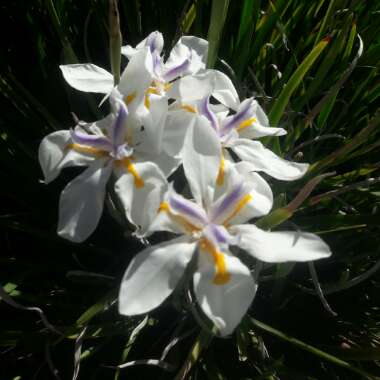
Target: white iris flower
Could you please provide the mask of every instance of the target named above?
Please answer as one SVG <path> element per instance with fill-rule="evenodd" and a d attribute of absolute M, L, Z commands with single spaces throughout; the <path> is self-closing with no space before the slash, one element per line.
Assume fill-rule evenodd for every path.
<path fill-rule="evenodd" d="M 287 181 L 297 180 L 305 174 L 309 166 L 308 164 L 288 161 L 278 156 L 256 139 L 267 136 L 278 136 L 285 135 L 286 131 L 281 128 L 270 127 L 267 116 L 256 100 L 252 98 L 246 99 L 241 103 L 235 89 L 230 81 L 213 71 L 206 71 L 205 73 L 190 77 L 180 79 L 175 86 L 176 97 L 181 100 L 172 105 L 168 115 L 163 144 L 165 150 L 171 153 L 181 153 L 186 132 L 183 128 L 180 133 L 175 125 L 188 123 L 189 118 L 202 116 L 208 120 L 208 126 L 215 130 L 221 148 L 220 183 L 223 178 L 223 169 L 225 159 L 233 161 L 228 151 L 231 150 L 240 160 L 249 164 L 252 171 L 262 171 L 277 179 Z M 187 90 L 193 86 L 198 86 L 199 92 L 191 92 Z M 210 96 L 219 101 L 219 104 L 210 104 Z M 187 116 L 181 111 L 187 111 Z"/>
<path fill-rule="evenodd" d="M 144 150 L 144 144 L 140 144 L 140 140 L 144 138 L 144 132 L 137 134 L 128 122 L 129 116 L 127 106 L 116 97 L 111 97 L 114 112 L 102 120 L 91 124 L 79 125 L 72 131 L 64 130 L 54 132 L 44 138 L 40 145 L 39 152 L 39 159 L 47 184 L 55 179 L 63 168 L 73 166 L 89 166 L 86 170 L 69 183 L 61 193 L 59 208 L 58 234 L 65 238 L 77 242 L 85 240 L 95 229 L 101 216 L 106 192 L 106 185 L 113 173 L 115 177 L 115 191 L 124 206 L 127 218 L 138 228 L 137 234 L 143 234 L 149 225 L 159 204 L 161 197 L 167 186 L 166 177 L 178 166 L 178 162 L 165 154 L 153 154 L 149 151 Z"/>
<path fill-rule="evenodd" d="M 119 295 L 119 313 L 129 316 L 148 312 L 161 304 L 174 290 L 194 255 L 197 254 L 196 270 L 193 274 L 193 286 L 197 301 L 205 314 L 215 325 L 222 336 L 230 334 L 238 324 L 248 309 L 254 297 L 257 286 L 249 268 L 237 257 L 231 253 L 230 246 L 238 246 L 252 256 L 266 262 L 303 261 L 314 260 L 330 256 L 330 248 L 315 234 L 288 232 L 267 232 L 247 223 L 251 219 L 268 213 L 272 207 L 273 199 L 270 187 L 258 174 L 250 171 L 249 165 L 243 162 L 235 165 L 227 164 L 223 186 L 216 186 L 219 161 L 219 148 L 209 136 L 215 133 L 211 128 L 202 128 L 193 125 L 189 130 L 185 140 L 186 151 L 185 155 L 193 155 L 192 164 L 184 164 L 185 174 L 195 201 L 190 201 L 175 192 L 172 186 L 167 192 L 151 227 L 150 231 L 169 231 L 180 235 L 180 237 L 145 249 L 132 260 L 123 278 Z"/>

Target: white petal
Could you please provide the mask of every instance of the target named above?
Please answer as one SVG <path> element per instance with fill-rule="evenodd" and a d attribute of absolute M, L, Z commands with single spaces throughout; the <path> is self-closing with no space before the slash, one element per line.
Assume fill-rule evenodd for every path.
<path fill-rule="evenodd" d="M 138 141 L 139 145 L 139 150 L 147 152 L 154 154 L 158 154 L 162 149 L 162 140 L 168 106 L 167 99 L 163 97 L 155 95 L 150 95 L 150 106 L 149 111 L 141 115 L 140 120 L 144 130 L 141 134 L 141 141 Z"/>
<path fill-rule="evenodd" d="M 171 51 L 169 57 L 165 63 L 165 71 L 167 72 L 179 66 L 180 66 L 184 69 L 183 73 L 179 73 L 181 74 L 186 73 L 189 66 L 190 61 L 191 53 L 189 48 L 178 41 Z"/>
<path fill-rule="evenodd" d="M 240 236 L 239 246 L 253 256 L 262 261 L 273 263 L 280 262 L 296 261 L 301 262 L 315 260 L 329 257 L 331 253 L 330 249 L 326 243 L 316 235 L 311 233 L 287 231 L 275 232 L 267 232 L 260 229 L 253 225 L 243 225 L 231 226 L 230 231 Z"/>
<path fill-rule="evenodd" d="M 95 229 L 102 214 L 107 182 L 112 172 L 112 162 L 107 162 L 99 159 L 67 185 L 61 193 L 59 205 L 59 219 L 57 232 L 62 237 L 75 242 L 81 242 L 88 238 Z"/>
<path fill-rule="evenodd" d="M 133 47 L 129 45 L 123 46 L 121 48 L 121 54 L 125 56 L 129 59 L 135 54 L 141 50 L 147 47 L 149 48 L 152 53 L 155 51 L 159 54 L 160 54 L 163 48 L 164 40 L 163 42 L 163 37 L 161 33 L 157 31 L 155 31 L 151 33 L 134 48 Z"/>
<path fill-rule="evenodd" d="M 71 149 L 67 149 L 67 148 L 71 142 L 71 135 L 70 131 L 62 130 L 50 134 L 43 139 L 39 147 L 38 157 L 45 179 L 45 183 L 49 183 L 55 179 L 63 168 L 73 166 L 85 166 L 92 162 L 95 158 L 88 155 L 81 154 Z"/>
<path fill-rule="evenodd" d="M 251 170 L 250 165 L 243 162 L 235 164 L 225 161 L 225 179 L 222 186 L 217 186 L 216 189 L 212 211 L 216 217 L 215 223 L 230 225 L 244 223 L 254 218 L 267 214 L 271 209 L 273 205 L 273 194 L 269 185 L 261 176 Z"/>
<path fill-rule="evenodd" d="M 189 58 L 189 64 L 186 70 L 183 74 L 193 74 L 197 73 L 200 69 L 205 69 L 207 60 L 208 42 L 205 40 L 192 36 L 185 36 L 181 37 L 173 48 L 168 59 L 165 64 L 167 70 L 179 64 L 185 60 Z"/>
<path fill-rule="evenodd" d="M 176 156 L 181 154 L 184 144 L 186 133 L 188 129 L 195 121 L 196 115 L 189 112 L 185 112 L 181 109 L 168 112 L 164 127 L 163 134 L 162 149 L 166 152 L 171 156 Z"/>
<path fill-rule="evenodd" d="M 68 84 L 79 91 L 101 93 L 108 94 L 112 89 L 114 85 L 113 75 L 102 68 L 92 64 L 71 64 L 69 65 L 61 65 L 60 68 L 65 79 Z"/>
<path fill-rule="evenodd" d="M 192 257 L 195 247 L 195 243 L 189 243 L 183 238 L 179 238 L 158 245 L 147 248 L 134 257 L 123 277 L 119 294 L 119 313 L 125 315 L 135 315 L 145 313 L 159 306 L 174 290 L 184 273 L 185 269 Z"/>
<path fill-rule="evenodd" d="M 214 77 L 214 84 L 212 94 L 214 98 L 215 98 L 223 104 L 230 108 L 234 110 L 238 109 L 240 103 L 238 94 L 231 80 L 225 74 L 221 72 L 216 70 L 212 70 Z"/>
<path fill-rule="evenodd" d="M 137 108 L 145 105 L 143 103 L 146 89 L 147 89 L 152 81 L 153 69 L 153 65 L 152 56 L 148 48 L 143 48 L 133 55 L 127 66 L 121 76 L 120 81 L 117 87 L 118 91 L 124 96 L 133 96 L 133 100 L 128 105 L 128 109 L 131 114 L 136 111 Z"/>
<path fill-rule="evenodd" d="M 213 262 L 200 257 L 201 263 L 193 278 L 195 294 L 198 302 L 203 311 L 219 330 L 220 335 L 225 336 L 232 333 L 246 313 L 255 295 L 257 288 L 249 269 L 237 258 L 224 253 L 224 258 L 227 271 L 230 275 L 230 280 L 224 284 L 216 284 L 213 282 L 215 274 L 215 270 Z M 207 255 L 207 253 L 201 250 L 200 255 Z"/>
<path fill-rule="evenodd" d="M 308 169 L 309 165 L 305 163 L 298 163 L 285 160 L 278 156 L 270 150 L 264 147 L 262 143 L 246 139 L 237 139 L 231 144 L 231 148 L 239 157 L 243 161 L 250 162 L 253 171 L 263 171 L 273 177 L 280 180 L 289 181 L 296 180 L 302 177 Z"/>
<path fill-rule="evenodd" d="M 250 220 L 250 219 L 265 215 L 269 213 L 273 206 L 273 194 L 270 186 L 260 175 L 252 171 L 250 165 L 243 162 L 239 162 L 233 166 L 240 175 L 244 176 L 246 185 L 250 189 L 249 193 L 252 197 L 252 199 L 235 217 L 230 220 L 230 224 L 244 223 Z"/>
<path fill-rule="evenodd" d="M 183 164 L 185 175 L 190 186 L 192 194 L 197 202 L 201 205 L 207 205 L 212 201 L 215 182 L 218 174 L 221 156 L 221 147 L 219 138 L 216 133 L 205 118 L 199 117 L 196 121 L 195 125 L 189 128 L 185 140 L 183 152 Z"/>
<path fill-rule="evenodd" d="M 194 50 L 201 59 L 201 60 L 204 65 L 205 66 L 207 62 L 208 48 L 208 41 L 194 36 L 184 36 L 180 38 L 179 43 L 180 43 L 186 46 L 190 49 Z"/>
<path fill-rule="evenodd" d="M 150 161 L 156 164 L 165 176 L 168 177 L 180 166 L 181 162 L 180 158 L 173 157 L 164 152 L 157 154 L 152 154 L 135 150 L 136 162 L 143 162 Z"/>
<path fill-rule="evenodd" d="M 169 98 L 178 99 L 185 103 L 199 100 L 211 95 L 226 106 L 236 111 L 240 103 L 238 95 L 231 80 L 224 74 L 216 70 L 207 70 L 196 75 L 186 76 L 179 79 L 173 83 L 171 88 L 167 94 Z"/>
<path fill-rule="evenodd" d="M 137 51 L 138 50 L 129 45 L 126 45 L 121 47 L 121 54 L 125 56 L 126 58 L 130 59 Z"/>
<path fill-rule="evenodd" d="M 241 130 L 239 133 L 242 138 L 253 139 L 268 136 L 281 136 L 287 133 L 283 128 L 275 128 L 269 126 L 269 121 L 264 111 L 261 107 L 258 102 L 254 100 L 252 103 L 252 110 L 253 116 L 257 120 L 250 126 Z"/>
<path fill-rule="evenodd" d="M 187 232 L 184 227 L 180 224 L 172 217 L 170 213 L 169 213 L 164 210 L 160 210 L 155 217 L 150 225 L 146 234 L 146 236 L 158 231 L 165 231 L 180 235 L 187 234 Z"/>
<path fill-rule="evenodd" d="M 163 34 L 157 31 L 152 31 L 147 37 L 147 38 L 140 42 L 136 47 L 137 48 L 141 48 L 145 46 L 149 48 L 152 53 L 156 52 L 159 54 L 161 54 L 164 44 Z"/>
<path fill-rule="evenodd" d="M 187 103 L 199 100 L 211 94 L 214 87 L 214 74 L 208 70 L 206 72 L 201 74 L 193 75 L 186 76 L 177 80 L 173 82 L 171 87 L 167 93 L 168 98 L 176 99 L 181 101 L 183 103 Z"/>
<path fill-rule="evenodd" d="M 170 199 L 175 191 L 172 183 L 170 183 L 168 191 L 164 194 L 163 199 L 160 205 L 159 211 L 151 224 L 148 229 L 147 234 L 148 235 L 154 232 L 161 231 L 165 231 L 180 235 L 189 234 L 188 225 L 190 221 L 183 217 L 178 215 L 170 206 Z"/>
<path fill-rule="evenodd" d="M 131 173 L 126 170 L 119 169 L 117 174 L 121 177 L 115 182 L 115 191 L 121 201 L 126 213 L 127 219 L 137 227 L 136 233 L 141 236 L 145 234 L 149 226 L 157 214 L 158 209 L 164 193 L 167 189 L 167 182 L 165 177 L 159 168 L 151 162 L 139 163 L 137 162 L 133 164 L 137 174 L 143 181 L 143 186 L 136 186 L 135 178 Z"/>
<path fill-rule="evenodd" d="M 240 137 L 243 138 L 251 139 L 255 139 L 268 136 L 281 136 L 286 134 L 287 133 L 283 128 L 265 127 L 258 123 L 259 122 L 254 122 L 252 125 L 240 131 L 239 132 Z"/>

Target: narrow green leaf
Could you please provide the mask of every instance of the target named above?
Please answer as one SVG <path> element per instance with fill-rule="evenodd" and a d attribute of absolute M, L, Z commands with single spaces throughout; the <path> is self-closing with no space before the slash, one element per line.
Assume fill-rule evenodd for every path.
<path fill-rule="evenodd" d="M 346 368 L 346 369 L 358 374 L 367 379 L 372 380 L 377 380 L 380 378 L 370 374 L 365 371 L 353 366 L 349 363 L 335 356 L 325 352 L 319 349 L 293 337 L 282 332 L 260 321 L 250 317 L 249 319 L 253 325 L 261 330 L 266 332 L 299 348 L 303 350 L 307 351 L 316 356 L 322 359 L 330 362 L 340 367 Z"/>
<path fill-rule="evenodd" d="M 271 109 L 269 115 L 269 119 L 272 126 L 277 126 L 289 102 L 292 95 L 302 81 L 304 76 L 311 68 L 316 59 L 317 59 L 328 44 L 332 38 L 327 37 L 318 43 L 318 44 L 309 54 L 293 74 L 286 85 L 281 92 L 275 103 Z"/>
<path fill-rule="evenodd" d="M 203 350 L 207 348 L 212 341 L 213 337 L 207 330 L 202 329 L 200 333 L 194 343 L 183 365 L 177 374 L 174 380 L 184 380 L 189 372 L 197 361 L 198 361 Z"/>
<path fill-rule="evenodd" d="M 253 44 L 250 53 L 250 60 L 256 60 L 259 55 L 260 49 L 263 47 L 268 36 L 272 31 L 275 27 L 278 19 L 286 6 L 288 6 L 290 2 L 286 0 L 278 0 L 275 5 L 272 4 L 268 6 L 268 9 L 266 13 L 261 19 L 257 26 Z M 272 11 L 268 10 L 272 8 Z"/>
<path fill-rule="evenodd" d="M 183 32 L 185 33 L 189 33 L 191 27 L 195 19 L 197 14 L 196 9 L 195 3 L 193 3 L 190 7 L 188 11 L 186 12 L 185 16 L 182 21 L 181 26 Z"/>
<path fill-rule="evenodd" d="M 348 159 L 348 154 L 355 150 L 359 146 L 367 141 L 369 136 L 375 131 L 377 127 L 380 123 L 380 110 L 372 117 L 367 127 L 361 130 L 341 148 L 337 150 L 321 160 L 312 165 L 309 169 L 309 174 L 343 162 Z"/>
<path fill-rule="evenodd" d="M 253 36 L 260 10 L 260 0 L 245 0 L 242 8 L 239 26 L 238 35 L 235 46 L 233 56 L 239 57 L 239 59 L 233 61 L 237 77 L 241 78 L 242 74 L 247 67 L 249 62 L 251 43 L 252 45 Z"/>
<path fill-rule="evenodd" d="M 240 20 L 238 34 L 236 42 L 237 46 L 238 46 L 242 43 L 243 37 L 247 35 L 251 28 L 254 9 L 255 4 L 257 6 L 258 1 L 256 0 L 244 0 L 242 7 Z"/>
<path fill-rule="evenodd" d="M 134 329 L 131 334 L 128 340 L 121 356 L 120 365 L 124 364 L 128 357 L 129 353 L 133 346 L 133 345 L 141 331 L 145 328 L 148 323 L 148 317 L 146 316 Z M 114 380 L 118 380 L 120 376 L 120 369 L 118 368 L 115 373 Z"/>
<path fill-rule="evenodd" d="M 53 25 L 60 39 L 62 45 L 66 63 L 71 63 L 69 64 L 77 63 L 78 61 L 77 57 L 62 26 L 61 22 L 59 18 L 52 0 L 46 0 L 45 3 Z"/>
<path fill-rule="evenodd" d="M 331 21 L 334 15 L 335 6 L 337 1 L 335 0 L 330 0 L 328 8 L 324 18 L 323 19 L 321 26 L 318 31 L 318 33 L 316 36 L 314 45 L 315 47 L 322 37 L 326 32 L 327 26 L 332 24 Z"/>
<path fill-rule="evenodd" d="M 354 22 L 353 20 L 352 25 L 348 39 L 342 58 L 343 61 L 348 61 L 349 58 L 352 51 L 353 46 L 356 34 L 357 34 L 357 29 L 355 20 Z"/>
<path fill-rule="evenodd" d="M 109 294 L 108 294 L 96 303 L 89 308 L 80 316 L 76 322 L 76 326 L 81 327 L 83 326 L 98 314 L 103 311 L 111 304 L 115 297 L 115 291 L 113 291 Z"/>
<path fill-rule="evenodd" d="M 221 37 L 228 10 L 229 0 L 213 0 L 212 3 L 211 16 L 209 28 L 208 33 L 208 40 L 209 44 L 208 57 L 207 67 L 211 69 L 214 67 L 217 58 L 219 47 Z"/>

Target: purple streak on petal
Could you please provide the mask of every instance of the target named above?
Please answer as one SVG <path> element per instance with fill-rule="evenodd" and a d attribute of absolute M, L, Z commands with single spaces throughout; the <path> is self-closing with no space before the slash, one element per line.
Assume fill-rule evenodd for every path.
<path fill-rule="evenodd" d="M 146 46 L 148 46 L 151 52 L 152 53 L 159 49 L 157 41 L 158 36 L 159 32 L 155 31 L 155 32 L 150 33 L 146 40 Z M 157 52 L 160 53 L 160 51 Z"/>
<path fill-rule="evenodd" d="M 171 68 L 164 74 L 164 78 L 166 81 L 170 81 L 178 77 L 185 72 L 188 68 L 190 64 L 190 59 L 188 58 L 186 58 L 183 62 Z"/>
<path fill-rule="evenodd" d="M 112 141 L 115 148 L 119 145 L 124 144 L 124 139 L 126 130 L 125 129 L 125 122 L 127 118 L 128 114 L 128 112 L 127 108 L 123 102 L 119 102 L 119 107 L 117 116 L 112 127 Z"/>
<path fill-rule="evenodd" d="M 234 236 L 233 236 L 228 232 L 224 226 L 213 224 L 208 224 L 203 230 L 203 236 L 213 244 L 218 250 L 222 249 L 226 247 L 226 245 L 231 245 L 235 244 L 236 240 Z"/>
<path fill-rule="evenodd" d="M 229 239 L 229 235 L 223 226 L 220 226 L 213 224 L 210 225 L 210 230 L 218 243 L 219 244 L 224 244 L 228 243 Z"/>
<path fill-rule="evenodd" d="M 158 52 L 154 52 L 152 53 L 153 63 L 153 69 L 156 74 L 159 73 L 160 67 L 161 69 L 161 64 L 162 60 Z"/>
<path fill-rule="evenodd" d="M 244 187 L 243 182 L 239 182 L 230 192 L 225 195 L 220 203 L 217 207 L 217 208 L 212 210 L 212 215 L 211 220 L 215 220 L 238 201 L 244 193 Z"/>
<path fill-rule="evenodd" d="M 251 108 L 251 102 L 246 102 L 246 103 L 242 109 L 241 109 L 235 114 L 231 117 L 225 125 L 223 125 L 222 132 L 223 135 L 228 133 L 231 129 L 238 127 L 241 122 L 250 118 Z"/>
<path fill-rule="evenodd" d="M 210 110 L 209 105 L 209 96 L 203 98 L 200 103 L 200 114 L 201 114 L 207 118 L 210 122 L 215 131 L 218 131 L 218 123 L 215 114 Z"/>
<path fill-rule="evenodd" d="M 196 221 L 201 225 L 207 224 L 207 217 L 203 209 L 201 209 L 198 205 L 179 196 L 174 194 L 172 194 L 169 199 L 169 203 L 171 208 L 175 211 Z"/>
<path fill-rule="evenodd" d="M 112 149 L 112 145 L 109 141 L 105 136 L 93 135 L 88 134 L 81 132 L 77 130 L 72 130 L 71 133 L 71 137 L 74 143 L 81 145 L 89 146 L 94 148 L 109 151 L 113 150 Z"/>

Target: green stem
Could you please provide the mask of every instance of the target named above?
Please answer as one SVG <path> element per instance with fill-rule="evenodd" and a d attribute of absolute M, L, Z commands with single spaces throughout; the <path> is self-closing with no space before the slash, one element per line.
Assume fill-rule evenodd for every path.
<path fill-rule="evenodd" d="M 116 85 L 119 83 L 120 79 L 121 53 L 122 37 L 120 29 L 120 24 L 119 13 L 117 4 L 117 0 L 109 0 L 109 27 L 110 57 L 111 67 L 114 78 L 114 84 Z"/>

